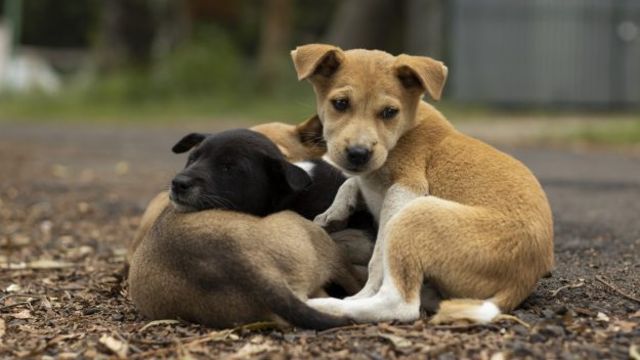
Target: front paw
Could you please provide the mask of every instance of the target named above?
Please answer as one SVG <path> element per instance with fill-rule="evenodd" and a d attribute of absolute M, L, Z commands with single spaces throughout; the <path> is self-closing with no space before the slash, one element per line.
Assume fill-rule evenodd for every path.
<path fill-rule="evenodd" d="M 322 227 L 329 232 L 333 232 L 341 230 L 345 228 L 348 222 L 349 215 L 348 211 L 344 214 L 338 211 L 334 211 L 333 212 L 331 208 L 319 215 L 314 219 L 314 223 Z"/>
<path fill-rule="evenodd" d="M 329 314 L 336 316 L 345 316 L 344 312 L 342 308 L 342 300 L 334 298 L 316 298 L 307 301 L 306 304 L 310 307 L 321 312 Z"/>

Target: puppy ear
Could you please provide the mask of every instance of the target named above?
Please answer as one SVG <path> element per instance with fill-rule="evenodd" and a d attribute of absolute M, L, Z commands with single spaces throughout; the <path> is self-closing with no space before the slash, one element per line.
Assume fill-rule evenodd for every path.
<path fill-rule="evenodd" d="M 448 68 L 441 62 L 428 57 L 418 56 L 411 56 L 402 54 L 397 57 L 395 67 L 397 76 L 402 83 L 404 87 L 409 89 L 416 88 L 420 88 L 425 91 L 435 100 L 440 100 L 443 89 L 447 78 Z"/>
<path fill-rule="evenodd" d="M 267 158 L 270 163 L 269 167 L 272 178 L 278 189 L 285 193 L 295 193 L 304 190 L 313 183 L 311 177 L 302 169 L 281 158 Z"/>
<path fill-rule="evenodd" d="M 299 80 L 303 80 L 317 74 L 327 77 L 331 76 L 339 67 L 344 58 L 343 51 L 339 48 L 331 45 L 321 44 L 310 44 L 301 46 L 290 52 L 297 74 Z"/>
<path fill-rule="evenodd" d="M 202 142 L 207 136 L 206 134 L 198 133 L 191 133 L 185 136 L 172 147 L 172 151 L 175 153 L 183 153 L 188 151 L 195 146 Z"/>
<path fill-rule="evenodd" d="M 298 135 L 300 142 L 304 145 L 308 147 L 318 148 L 326 151 L 326 142 L 323 136 L 323 126 L 318 115 L 314 115 L 314 116 L 300 124 L 296 126 L 295 131 Z"/>
<path fill-rule="evenodd" d="M 303 169 L 288 162 L 284 162 L 284 176 L 287 183 L 292 192 L 296 193 L 305 189 L 312 184 L 312 180 L 310 176 Z"/>

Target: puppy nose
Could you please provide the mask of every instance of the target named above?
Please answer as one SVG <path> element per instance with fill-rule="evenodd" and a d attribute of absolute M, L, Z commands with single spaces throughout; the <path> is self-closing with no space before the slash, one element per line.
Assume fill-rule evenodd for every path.
<path fill-rule="evenodd" d="M 180 193 L 185 191 L 189 189 L 193 184 L 193 180 L 186 176 L 177 175 L 172 181 L 171 185 L 172 191 L 176 193 Z"/>
<path fill-rule="evenodd" d="M 346 149 L 347 154 L 347 158 L 350 163 L 356 166 L 361 166 L 367 163 L 371 157 L 371 151 L 365 147 L 361 146 L 353 146 Z"/>

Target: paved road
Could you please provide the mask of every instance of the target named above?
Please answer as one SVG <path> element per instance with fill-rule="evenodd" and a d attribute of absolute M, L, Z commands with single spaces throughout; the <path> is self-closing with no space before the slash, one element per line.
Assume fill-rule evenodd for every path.
<path fill-rule="evenodd" d="M 468 335 L 470 340 L 452 347 L 455 357 L 469 355 L 477 356 L 488 348 L 491 352 L 507 349 L 515 354 L 545 356 L 552 352 L 565 355 L 578 354 L 588 357 L 626 357 L 632 340 L 640 335 L 640 327 L 622 335 L 596 316 L 600 311 L 615 320 L 634 321 L 639 304 L 626 299 L 598 281 L 595 276 L 602 276 L 621 291 L 640 298 L 640 162 L 640 156 L 602 151 L 580 151 L 556 148 L 505 146 L 497 146 L 527 164 L 539 178 L 549 197 L 555 217 L 556 251 L 556 269 L 550 278 L 542 279 L 538 289 L 514 314 L 538 327 L 529 331 L 512 326 L 507 333 L 510 340 L 505 340 L 503 333 L 487 329 Z M 61 208 L 59 218 L 50 210 L 54 228 L 77 233 L 78 244 L 56 244 L 38 243 L 13 255 L 29 257 L 50 250 L 64 258 L 68 246 L 90 245 L 99 254 L 115 247 L 125 247 L 135 227 L 131 219 L 142 212 L 149 198 L 165 186 L 173 174 L 183 165 L 184 157 L 172 154 L 170 146 L 188 131 L 212 128 L 206 124 L 180 124 L 150 127 L 102 125 L 58 125 L 52 124 L 26 125 L 0 123 L 0 211 L 3 198 L 16 209 L 9 213 L 7 229 L 0 228 L 0 237 L 11 228 L 27 233 L 33 232 L 30 217 L 24 214 Z M 136 328 L 135 312 L 128 300 L 117 298 L 105 312 L 131 311 L 133 318 L 125 325 Z M 440 343 L 450 341 L 449 335 L 426 329 L 426 339 Z M 84 201 L 95 208 L 95 214 L 76 214 L 75 205 Z M 583 284 L 552 295 L 552 291 L 568 284 Z M 113 271 L 114 265 L 103 263 L 96 268 L 108 272 Z M 80 298 L 77 308 L 96 305 Z M 37 286 L 28 278 L 23 278 L 23 287 Z M 97 339 L 90 337 L 80 342 L 93 344 Z M 119 322 L 108 321 L 108 326 L 123 327 Z M 57 285 L 64 286 L 67 278 L 59 277 Z M 304 342 L 292 345 L 309 351 Z M 370 350 L 382 345 L 378 342 L 370 342 Z M 97 239 L 86 238 L 94 230 Z M 565 317 L 566 308 L 575 319 Z M 89 326 L 92 319 L 86 319 L 82 326 Z M 112 296 L 96 302 L 112 301 Z M 65 316 L 59 316 L 56 321 L 64 322 Z M 23 342 L 18 335 L 11 341 Z M 90 291 L 88 296 L 102 296 Z M 56 242 L 67 241 L 61 236 Z"/>
<path fill-rule="evenodd" d="M 550 148 L 497 146 L 527 164 L 540 180 L 548 195 L 554 211 L 559 242 L 571 241 L 569 234 L 591 236 L 595 234 L 612 235 L 627 242 L 640 239 L 640 157 L 628 154 L 607 152 L 603 150 L 577 150 Z M 140 127 L 50 125 L 36 125 L 0 124 L 0 146 L 16 146 L 30 155 L 30 159 L 44 166 L 59 164 L 80 170 L 88 167 L 99 175 L 109 175 L 117 162 L 127 162 L 132 174 L 155 172 L 171 174 L 182 165 L 183 157 L 172 154 L 169 150 L 172 144 L 184 133 L 207 126 L 200 124 L 176 125 L 145 129 Z M 140 178 L 133 176 L 131 180 Z"/>

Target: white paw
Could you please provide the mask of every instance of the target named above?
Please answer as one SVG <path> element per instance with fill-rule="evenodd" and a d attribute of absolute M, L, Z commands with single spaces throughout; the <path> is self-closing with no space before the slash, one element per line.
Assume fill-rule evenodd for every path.
<path fill-rule="evenodd" d="M 338 209 L 332 206 L 323 213 L 319 215 L 314 219 L 314 223 L 330 231 L 335 231 L 343 229 L 346 225 L 350 214 L 348 209 Z"/>
<path fill-rule="evenodd" d="M 306 304 L 311 307 L 321 312 L 326 313 L 337 316 L 344 316 L 343 304 L 342 300 L 334 298 L 317 298 L 306 301 Z"/>

